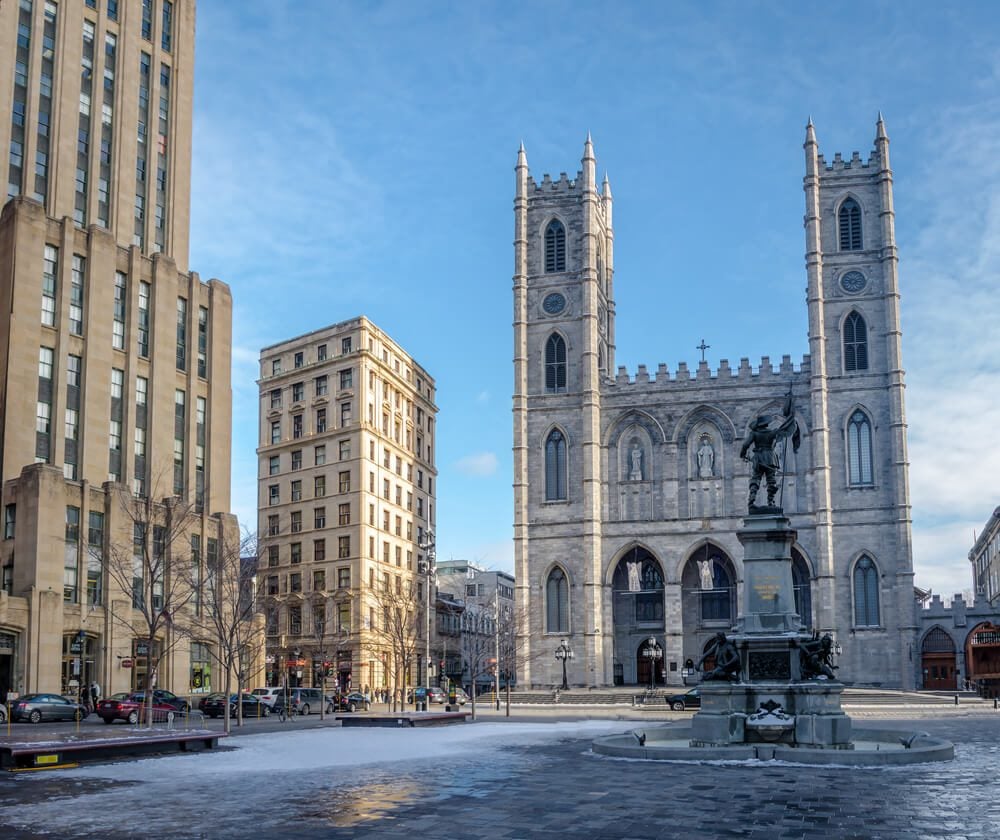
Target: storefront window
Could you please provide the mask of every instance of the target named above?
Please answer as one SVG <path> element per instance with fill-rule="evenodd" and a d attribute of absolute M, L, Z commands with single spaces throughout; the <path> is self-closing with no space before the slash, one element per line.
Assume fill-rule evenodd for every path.
<path fill-rule="evenodd" d="M 191 644 L 190 667 L 190 689 L 192 693 L 210 693 L 212 689 L 210 648 L 208 644 L 195 642 Z"/>
<path fill-rule="evenodd" d="M 144 639 L 135 639 L 133 643 L 132 691 L 144 691 L 151 679 L 150 675 L 154 672 L 162 654 L 162 643 L 159 639 L 154 642 L 152 651 L 149 650 L 149 641 Z M 154 688 L 160 684 L 160 678 L 152 680 Z"/>
<path fill-rule="evenodd" d="M 81 632 L 63 635 L 61 693 L 68 697 L 79 697 L 82 689 L 87 688 L 97 678 L 96 665 L 97 638 Z"/>

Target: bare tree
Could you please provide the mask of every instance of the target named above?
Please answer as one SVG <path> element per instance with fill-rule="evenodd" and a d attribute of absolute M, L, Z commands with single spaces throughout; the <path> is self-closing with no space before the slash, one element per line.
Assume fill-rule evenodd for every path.
<path fill-rule="evenodd" d="M 396 710 L 398 701 L 400 707 L 405 707 L 405 680 L 415 663 L 418 644 L 422 639 L 418 618 L 421 610 L 421 600 L 418 596 L 418 586 L 415 580 L 405 581 L 397 575 L 395 587 L 391 586 L 388 577 L 383 578 L 382 585 L 371 592 L 371 598 L 375 605 L 375 621 L 370 630 L 392 680 L 392 711 Z"/>
<path fill-rule="evenodd" d="M 462 615 L 462 630 L 460 638 L 460 647 L 464 668 L 469 676 L 473 720 L 476 716 L 477 689 L 477 680 L 480 674 L 488 673 L 491 666 L 496 666 L 496 620 L 492 605 L 468 604 Z"/>
<path fill-rule="evenodd" d="M 224 727 L 227 734 L 231 728 L 229 697 L 233 694 L 232 679 L 237 674 L 237 724 L 242 725 L 243 685 L 250 667 L 262 654 L 265 640 L 261 620 L 255 613 L 255 587 L 258 564 L 258 542 L 255 534 L 247 533 L 240 537 L 234 518 L 226 516 L 223 522 L 222 532 L 214 551 L 207 555 L 203 570 L 198 568 L 201 564 L 191 563 L 194 579 L 193 619 L 186 629 L 192 638 L 209 638 L 215 643 L 209 646 L 210 654 L 222 670 L 225 696 Z"/>
<path fill-rule="evenodd" d="M 506 716 L 510 717 L 510 687 L 520 669 L 528 662 L 540 658 L 541 652 L 536 650 L 531 656 L 527 652 L 527 637 L 525 631 L 527 624 L 527 613 L 521 609 L 513 608 L 500 611 L 498 631 L 499 645 L 499 658 L 498 667 L 505 684 L 505 698 Z"/>
<path fill-rule="evenodd" d="M 189 619 L 188 607 L 195 595 L 191 574 L 191 552 L 189 534 L 199 516 L 192 505 L 179 496 L 169 496 L 154 502 L 155 494 L 136 496 L 120 484 L 116 489 L 118 501 L 124 517 L 124 529 L 131 531 L 131 539 L 121 530 L 119 540 L 112 539 L 109 544 L 107 569 L 109 577 L 121 591 L 131 595 L 131 609 L 122 614 L 112 611 L 113 619 L 144 644 L 147 660 L 146 692 L 147 720 L 152 726 L 153 693 L 160 663 L 167 652 L 184 636 Z"/>

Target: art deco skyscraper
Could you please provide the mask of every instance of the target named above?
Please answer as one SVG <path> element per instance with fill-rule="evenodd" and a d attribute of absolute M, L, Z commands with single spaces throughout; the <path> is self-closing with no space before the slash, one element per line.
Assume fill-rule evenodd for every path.
<path fill-rule="evenodd" d="M 231 300 L 227 285 L 215 279 L 204 283 L 188 266 L 195 2 L 191 0 L 14 0 L 0 4 L 0 148 L 9 151 L 3 166 L 6 189 L 0 221 L 0 459 L 5 528 L 0 546 L 0 691 L 67 691 L 96 678 L 108 692 L 143 685 L 146 652 L 112 615 L 129 611 L 131 594 L 114 589 L 105 567 L 110 547 L 133 537 L 114 500 L 125 490 L 139 497 L 177 496 L 192 502 L 199 516 L 186 549 L 197 562 L 217 548 L 223 526 L 230 527 Z M 160 668 L 158 684 L 181 693 L 206 682 L 209 657 L 203 644 L 168 645 L 170 651 Z"/>

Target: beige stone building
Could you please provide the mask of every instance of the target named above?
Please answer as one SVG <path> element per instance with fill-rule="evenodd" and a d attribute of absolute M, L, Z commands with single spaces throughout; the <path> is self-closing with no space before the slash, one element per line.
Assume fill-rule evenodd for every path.
<path fill-rule="evenodd" d="M 435 382 L 394 340 L 363 316 L 263 348 L 260 359 L 258 531 L 261 543 L 259 589 L 266 618 L 268 685 L 314 685 L 327 673 L 329 683 L 352 688 L 392 686 L 385 659 L 389 640 L 384 633 L 383 612 L 388 605 L 402 605 L 416 652 L 405 680 L 412 682 L 423 673 L 425 584 L 423 556 L 435 515 Z"/>
<path fill-rule="evenodd" d="M 143 686 L 148 678 L 149 654 L 133 630 L 132 593 L 115 583 L 108 565 L 120 546 L 132 546 L 135 531 L 122 499 L 180 497 L 194 508 L 189 529 L 164 549 L 204 577 L 204 566 L 237 532 L 230 506 L 231 360 L 232 301 L 227 285 L 215 279 L 206 283 L 188 269 L 194 2 L 159 0 L 104 2 L 23 0 L 0 4 L 0 147 L 8 151 L 5 204 L 0 215 L 0 464 L 5 528 L 0 546 L 0 697 L 8 691 L 70 691 L 95 679 L 107 693 Z M 165 653 L 157 684 L 180 693 L 211 688 L 211 641 L 181 639 L 179 631 L 167 627 L 159 640 Z"/>

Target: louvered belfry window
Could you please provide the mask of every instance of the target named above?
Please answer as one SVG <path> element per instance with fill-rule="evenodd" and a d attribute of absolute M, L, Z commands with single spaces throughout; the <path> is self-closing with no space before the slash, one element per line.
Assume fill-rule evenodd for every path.
<path fill-rule="evenodd" d="M 861 250 L 863 246 L 862 242 L 861 209 L 856 200 L 848 198 L 841 206 L 839 213 L 840 248 L 842 251 Z"/>
<path fill-rule="evenodd" d="M 545 237 L 545 273 L 560 272 L 566 271 L 566 237 L 564 225 L 557 220 L 553 220 L 546 228 Z"/>
<path fill-rule="evenodd" d="M 844 365 L 845 371 L 863 371 L 868 369 L 867 346 L 867 330 L 864 318 L 858 312 L 851 312 L 845 320 L 843 331 L 844 353 Z"/>

